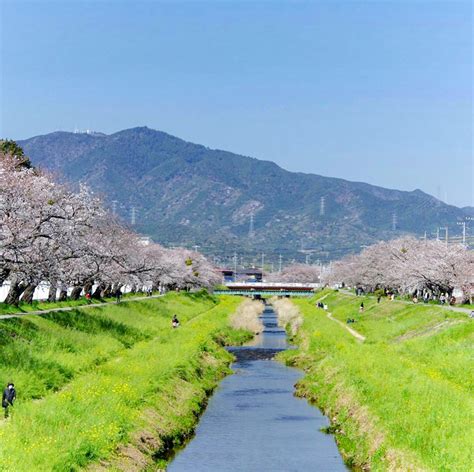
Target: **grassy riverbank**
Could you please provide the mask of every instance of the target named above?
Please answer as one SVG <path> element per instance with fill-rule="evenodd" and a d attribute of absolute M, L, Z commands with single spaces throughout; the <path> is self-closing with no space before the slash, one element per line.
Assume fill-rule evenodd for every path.
<path fill-rule="evenodd" d="M 0 302 L 0 315 L 14 314 L 21 313 L 26 313 L 43 310 L 49 310 L 61 308 L 77 307 L 86 306 L 90 304 L 107 303 L 115 302 L 116 298 L 114 297 L 108 297 L 100 299 L 93 299 L 89 301 L 84 297 L 81 297 L 77 300 L 69 300 L 50 302 L 43 300 L 35 300 L 31 303 L 20 302 L 17 306 Z M 122 294 L 122 300 L 133 298 L 145 297 L 145 294 L 134 293 L 136 294 L 128 293 Z"/>
<path fill-rule="evenodd" d="M 165 297 L 80 310 L 0 321 L 0 380 L 3 384 L 13 379 L 18 389 L 18 400 L 10 419 L 0 422 L 0 471 L 69 471 L 84 467 L 132 470 L 165 460 L 169 452 L 191 434 L 208 395 L 227 371 L 231 357 L 220 345 L 227 339 L 236 344 L 249 337 L 249 333 L 228 329 L 227 319 L 241 301 L 237 298 L 223 297 L 217 300 L 205 294 L 170 294 Z M 170 328 L 170 318 L 173 313 L 177 313 L 183 325 L 177 331 Z"/>
<path fill-rule="evenodd" d="M 447 311 L 435 306 L 409 305 L 387 301 L 377 304 L 376 300 L 327 291 L 310 300 L 296 300 L 296 304 L 304 316 L 304 322 L 297 337 L 300 350 L 283 353 L 281 358 L 306 370 L 306 375 L 298 386 L 298 393 L 317 403 L 329 417 L 342 453 L 351 466 L 376 470 L 404 470 L 469 471 L 474 469 L 473 447 L 474 439 L 474 378 L 472 374 L 472 348 L 474 341 L 474 323 L 464 314 Z M 334 320 L 345 322 L 348 317 L 358 320 L 351 327 L 367 339 L 362 342 Z M 314 302 L 323 296 L 334 319 L 330 319 L 325 311 L 314 307 Z M 359 315 L 358 308 L 363 299 L 366 311 Z"/>

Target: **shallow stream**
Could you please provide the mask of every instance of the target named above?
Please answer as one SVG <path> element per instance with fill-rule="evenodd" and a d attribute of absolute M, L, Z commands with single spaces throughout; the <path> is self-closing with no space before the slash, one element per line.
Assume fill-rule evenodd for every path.
<path fill-rule="evenodd" d="M 278 327 L 276 315 L 272 308 L 267 306 L 262 316 L 264 331 L 248 345 L 229 349 L 236 355 L 236 361 L 233 365 L 234 374 L 224 379 L 210 400 L 196 430 L 196 435 L 182 451 L 178 453 L 167 469 L 171 472 L 305 472 L 315 471 L 334 472 L 347 470 L 337 448 L 333 436 L 322 433 L 320 429 L 329 425 L 328 420 L 317 408 L 294 396 L 294 385 L 303 375 L 301 371 L 283 365 L 273 359 L 275 353 L 288 348 L 285 331 Z"/>

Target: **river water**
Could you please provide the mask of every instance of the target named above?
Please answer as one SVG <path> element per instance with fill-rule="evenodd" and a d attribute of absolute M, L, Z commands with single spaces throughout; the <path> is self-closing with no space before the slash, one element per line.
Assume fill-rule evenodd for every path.
<path fill-rule="evenodd" d="M 319 410 L 293 395 L 294 385 L 302 375 L 302 371 L 287 367 L 272 359 L 275 353 L 288 348 L 285 331 L 277 327 L 276 313 L 268 305 L 262 315 L 265 330 L 248 345 L 238 348 L 229 348 L 238 358 L 233 365 L 234 374 L 224 379 L 210 400 L 197 428 L 195 437 L 174 459 L 168 467 L 168 472 L 308 472 L 315 471 L 334 472 L 347 470 L 339 453 L 333 437 L 319 431 L 330 423 Z"/>

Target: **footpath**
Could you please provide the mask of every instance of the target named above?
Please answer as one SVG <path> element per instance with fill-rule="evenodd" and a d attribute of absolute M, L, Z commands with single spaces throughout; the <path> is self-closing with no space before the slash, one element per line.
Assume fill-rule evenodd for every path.
<path fill-rule="evenodd" d="M 338 324 L 346 330 L 354 337 L 358 340 L 362 342 L 364 342 L 366 338 L 366 337 L 350 327 L 339 320 L 338 320 L 333 317 L 331 312 L 327 311 L 327 318 L 334 322 Z M 327 294 L 317 300 L 319 302 L 320 302 L 326 298 L 329 294 Z"/>
<path fill-rule="evenodd" d="M 114 305 L 118 303 L 116 301 L 107 302 L 95 303 L 65 307 L 51 308 L 51 309 L 12 313 L 0 315 L 0 320 L 5 319 L 16 318 L 33 315 L 40 315 L 55 312 L 66 311 L 64 312 L 71 311 L 77 309 L 82 309 L 98 307 L 109 305 Z M 130 298 L 126 298 L 122 300 L 119 304 L 124 303 L 131 301 L 137 301 L 163 297 L 163 295 L 153 295 L 151 296 L 146 296 Z"/>

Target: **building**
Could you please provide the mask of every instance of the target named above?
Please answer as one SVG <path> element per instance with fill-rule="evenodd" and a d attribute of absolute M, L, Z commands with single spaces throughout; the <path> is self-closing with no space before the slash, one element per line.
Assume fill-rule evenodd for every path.
<path fill-rule="evenodd" d="M 224 283 L 231 282 L 262 282 L 263 277 L 263 273 L 261 269 L 243 269 L 236 272 L 232 269 L 222 269 L 221 271 L 224 279 Z"/>

